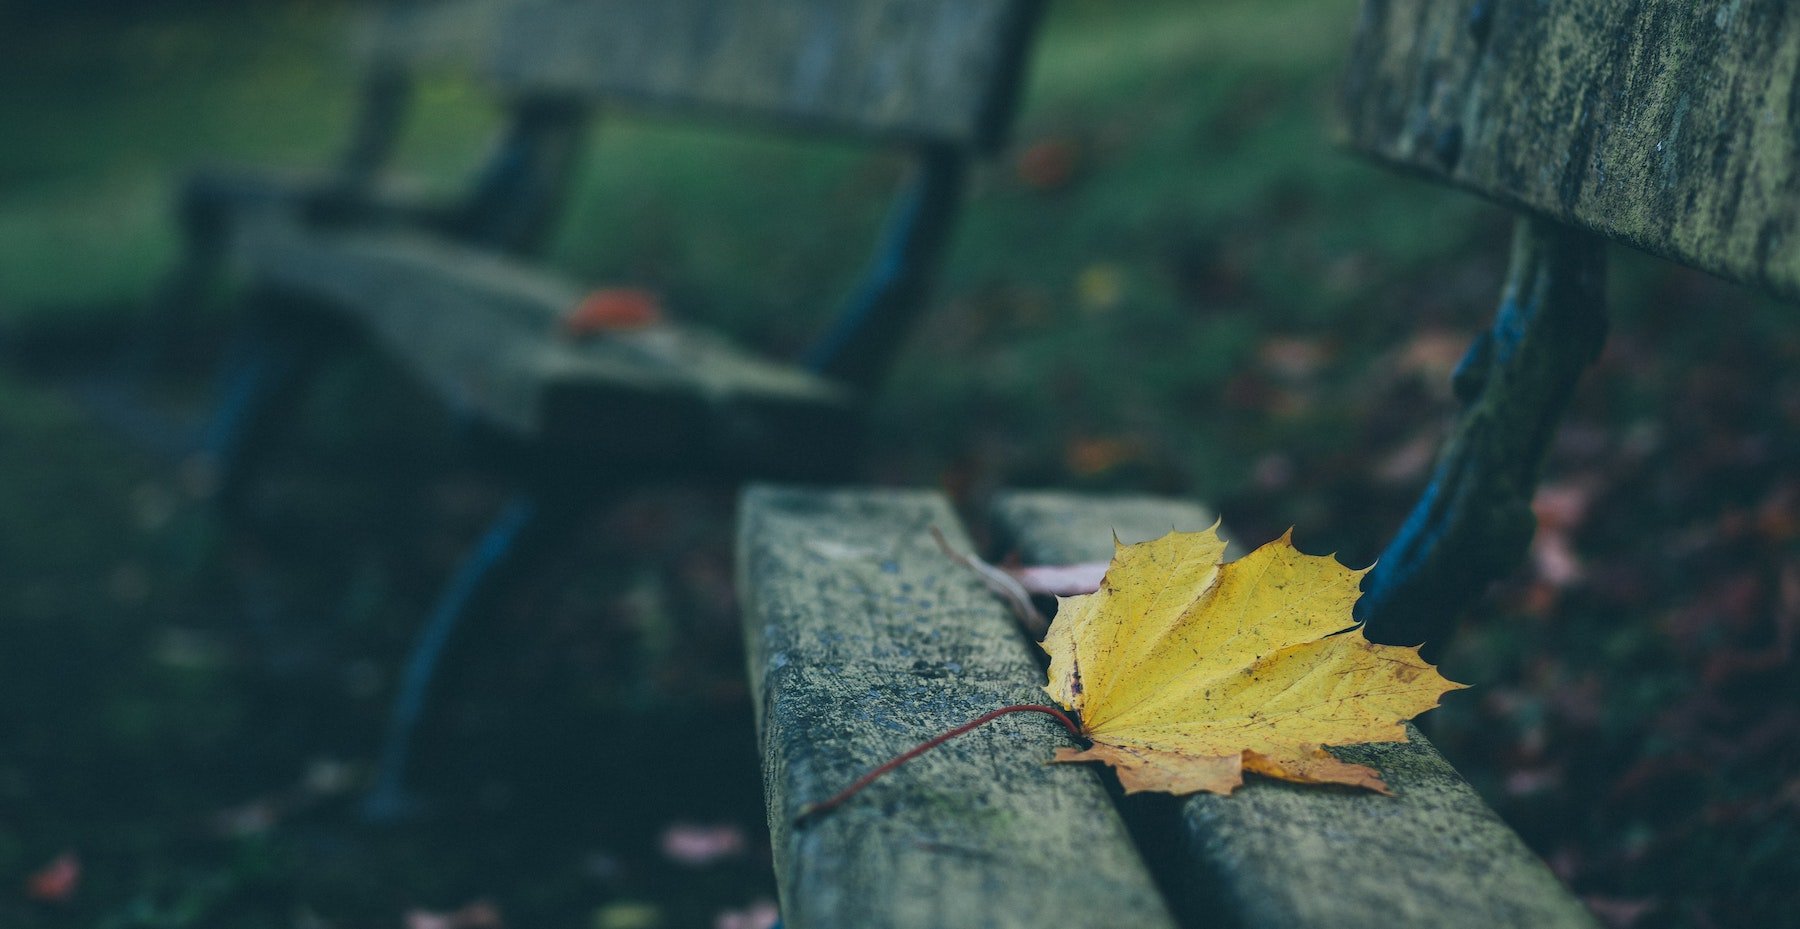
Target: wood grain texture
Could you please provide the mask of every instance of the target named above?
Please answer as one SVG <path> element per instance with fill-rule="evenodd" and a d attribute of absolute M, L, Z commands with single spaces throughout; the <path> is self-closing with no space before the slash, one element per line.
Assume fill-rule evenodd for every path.
<path fill-rule="evenodd" d="M 927 533 L 935 525 L 965 551 L 970 545 L 946 501 L 938 494 L 888 491 L 819 491 L 760 486 L 747 491 L 741 509 L 738 562 L 750 675 L 757 709 L 775 864 L 785 924 L 789 929 L 913 927 L 920 929 L 1173 927 L 1171 921 L 1095 771 L 1044 763 L 1070 737 L 1048 718 L 1014 715 L 970 733 L 904 766 L 839 809 L 797 830 L 791 823 L 803 804 L 824 799 L 882 761 L 916 743 L 1004 704 L 1044 702 L 1042 667 L 1007 613 L 974 576 L 945 557 Z"/>
<path fill-rule="evenodd" d="M 1380 159 L 1790 298 L 1800 298 L 1800 7 L 1783 0 L 1365 0 L 1345 88 L 1345 129 L 1350 146 Z"/>
<path fill-rule="evenodd" d="M 1041 4 L 1034 0 L 804 0 L 530 0 L 510 9 L 493 62 L 493 74 L 504 84 L 522 92 L 606 98 L 649 105 L 708 109 L 813 128 L 970 145 L 989 145 L 1012 108 L 1028 34 Z"/>
<path fill-rule="evenodd" d="M 583 297 L 581 288 L 485 252 L 404 233 L 325 234 L 268 222 L 243 235 L 243 251 L 254 279 L 356 320 L 449 404 L 531 444 L 592 454 L 598 464 L 680 470 L 734 471 L 754 467 L 801 474 L 843 459 L 854 428 L 852 400 L 840 389 L 797 368 L 756 358 L 706 330 L 672 324 L 575 340 L 561 334 L 561 320 Z"/>
<path fill-rule="evenodd" d="M 1183 866 L 1195 895 L 1182 902 L 1183 914 L 1196 924 L 1226 912 L 1243 926 L 1394 928 L 1399 927 L 1594 927 L 1587 912 L 1415 729 L 1408 728 L 1412 742 L 1356 746 L 1335 750 L 1346 760 L 1378 767 L 1399 796 L 1392 797 L 1302 786 L 1254 778 L 1229 797 L 1196 794 L 1179 807 L 1190 860 Z M 1109 557 L 1114 530 L 1124 539 L 1154 538 L 1173 528 L 1189 531 L 1211 526 L 1214 516 L 1204 508 L 1177 501 L 1119 500 L 1039 493 L 1003 496 L 993 506 L 997 536 L 1013 541 L 1027 561 L 1074 562 Z"/>
<path fill-rule="evenodd" d="M 1015 553 L 1028 565 L 1056 565 L 1105 560 L 1111 556 L 1113 535 L 1126 545 L 1156 539 L 1171 531 L 1199 531 L 1214 525 L 1217 517 L 1199 504 L 1146 495 L 1078 495 L 1057 491 L 1008 491 L 992 501 L 996 555 Z M 1234 540 L 1227 557 L 1236 557 Z"/>

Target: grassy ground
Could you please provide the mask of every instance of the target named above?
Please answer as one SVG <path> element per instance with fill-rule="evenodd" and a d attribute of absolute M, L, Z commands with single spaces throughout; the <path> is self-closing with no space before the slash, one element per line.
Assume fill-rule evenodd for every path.
<path fill-rule="evenodd" d="M 0 663 L 0 924 L 27 926 L 393 926 L 413 910 L 446 912 L 486 898 L 514 925 L 703 926 L 770 893 L 728 582 L 728 498 L 694 492 L 642 495 L 592 524 L 574 550 L 523 585 L 472 653 L 425 758 L 425 781 L 455 814 L 396 831 L 360 828 L 352 816 L 400 651 L 439 579 L 500 498 L 452 457 L 448 426 L 389 369 L 364 358 L 332 371 L 260 493 L 282 514 L 281 532 L 245 538 L 215 524 L 193 469 L 146 454 L 96 423 L 39 356 L 0 378 L 0 606 L 8 631 Z M 1069 3 L 1048 23 L 1016 147 L 980 176 L 938 302 L 877 409 L 869 480 L 946 487 L 971 506 L 999 485 L 1154 490 L 1213 500 L 1249 542 L 1296 524 L 1302 546 L 1366 563 L 1405 511 L 1448 407 L 1446 372 L 1490 308 L 1504 258 L 1507 218 L 1472 199 L 1386 174 L 1329 147 L 1329 95 L 1354 9 L 1353 1 Z M 1792 925 L 1787 895 L 1800 871 L 1800 729 L 1793 644 L 1800 618 L 1800 333 L 1791 312 L 1704 277 L 1621 253 L 1613 277 L 1616 333 L 1553 452 L 1535 557 L 1465 624 L 1445 661 L 1451 677 L 1477 684 L 1438 713 L 1434 735 L 1510 821 L 1613 926 Z M 166 198 L 181 167 L 202 160 L 321 164 L 348 114 L 354 74 L 339 65 L 341 6 L 296 1 L 235 10 L 199 5 L 97 21 L 50 15 L 0 41 L 0 328 L 13 334 L 127 332 L 174 247 Z M 884 156 L 609 118 L 551 258 L 572 275 L 659 287 L 680 312 L 779 351 L 800 347 L 849 285 L 897 166 Z M 401 167 L 444 190 L 468 171 L 493 120 L 467 86 L 431 84 Z M 749 850 L 692 866 L 658 851 L 682 822 L 747 832 Z M 5 889 L 68 850 L 83 866 L 73 897 L 55 904 Z M 1068 180 L 1051 184 L 1028 164 L 1049 154 L 1071 162 Z"/>

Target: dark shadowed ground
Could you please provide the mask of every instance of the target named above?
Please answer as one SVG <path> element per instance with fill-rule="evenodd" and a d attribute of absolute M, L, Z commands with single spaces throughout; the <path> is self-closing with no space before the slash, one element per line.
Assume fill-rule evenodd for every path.
<path fill-rule="evenodd" d="M 258 530 L 226 529 L 205 507 L 205 473 L 184 456 L 234 317 L 228 295 L 205 314 L 192 369 L 154 384 L 154 417 L 117 399 L 140 391 L 112 352 L 144 327 L 143 302 L 175 248 L 167 195 L 182 166 L 204 159 L 317 165 L 333 150 L 354 86 L 336 44 L 346 5 L 294 0 L 259 5 L 112 6 L 104 16 L 0 5 L 0 925 L 27 927 L 359 927 L 506 926 L 663 927 L 755 925 L 772 888 L 731 591 L 729 492 L 682 489 L 641 493 L 591 522 L 565 556 L 538 566 L 466 650 L 427 744 L 423 779 L 440 813 L 418 825 L 375 830 L 354 819 L 400 654 L 445 572 L 504 495 L 458 459 L 452 427 L 380 358 L 350 358 L 330 371 L 255 493 Z M 1184 493 L 1212 502 L 1250 544 L 1294 526 L 1300 546 L 1366 564 L 1406 511 L 1450 407 L 1447 374 L 1494 302 L 1508 236 L 1506 216 L 1472 199 L 1385 174 L 1330 148 L 1329 95 L 1354 11 L 1353 1 L 1071 3 L 1052 15 L 1016 147 L 981 177 L 939 301 L 877 411 L 868 481 L 945 488 L 972 510 L 1001 485 Z M 1613 338 L 1552 451 L 1533 559 L 1466 620 L 1443 660 L 1449 676 L 1472 683 L 1430 721 L 1441 748 L 1612 927 L 1794 925 L 1800 834 L 1800 336 L 1794 312 L 1698 274 L 1618 253 Z M 896 167 L 884 158 L 624 118 L 608 122 L 553 255 L 570 274 L 661 289 L 677 312 L 781 352 L 800 345 L 849 282 Z M 469 88 L 433 85 L 404 163 L 445 189 L 473 162 L 492 119 Z"/>

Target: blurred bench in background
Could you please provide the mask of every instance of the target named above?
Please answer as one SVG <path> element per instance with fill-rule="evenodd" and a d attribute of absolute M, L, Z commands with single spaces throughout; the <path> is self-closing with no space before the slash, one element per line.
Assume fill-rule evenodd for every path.
<path fill-rule="evenodd" d="M 280 428 L 319 364 L 344 340 L 375 343 L 470 423 L 471 433 L 522 491 L 476 547 L 421 633 L 399 693 L 371 812 L 379 817 L 399 812 L 409 744 L 440 656 L 461 616 L 477 608 L 515 565 L 558 540 L 595 499 L 633 483 L 671 479 L 841 475 L 854 458 L 859 405 L 877 385 L 919 310 L 961 202 L 966 165 L 1000 141 L 1009 122 L 1039 4 L 1033 0 L 513 0 L 404 3 L 385 12 L 371 33 L 369 85 L 351 144 L 337 168 L 312 181 L 213 172 L 190 182 L 181 211 L 191 249 L 164 294 L 173 311 L 201 298 L 223 267 L 248 278 L 249 336 L 212 435 L 223 503 L 235 506 L 271 433 Z M 644 108 L 880 146 L 909 153 L 912 164 L 860 287 L 804 360 L 769 359 L 617 294 L 597 293 L 519 262 L 539 249 L 565 201 L 587 122 L 601 105 Z M 474 69 L 509 116 L 491 156 L 460 199 L 448 204 L 420 203 L 390 189 L 381 169 L 399 136 L 414 72 L 448 66 Z"/>

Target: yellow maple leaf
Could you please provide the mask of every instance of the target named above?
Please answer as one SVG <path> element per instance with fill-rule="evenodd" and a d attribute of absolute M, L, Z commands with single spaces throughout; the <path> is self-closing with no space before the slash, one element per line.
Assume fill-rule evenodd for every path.
<path fill-rule="evenodd" d="M 1079 714 L 1081 732 L 1092 747 L 1058 749 L 1057 762 L 1101 761 L 1114 766 L 1127 792 L 1147 791 L 1228 793 L 1241 784 L 1244 770 L 1297 782 L 1347 784 L 1387 793 L 1378 771 L 1332 757 L 1323 746 L 1407 739 L 1402 722 L 1437 705 L 1442 693 L 1465 686 L 1446 680 L 1413 649 L 1370 643 L 1350 615 L 1364 571 L 1348 569 L 1330 556 L 1307 556 L 1292 546 L 1291 532 L 1232 563 L 1221 563 L 1225 544 L 1214 530 L 1174 534 L 1136 545 L 1119 545 L 1098 591 L 1059 600 L 1059 611 L 1042 644 L 1051 657 L 1046 691 L 1063 707 Z"/>

